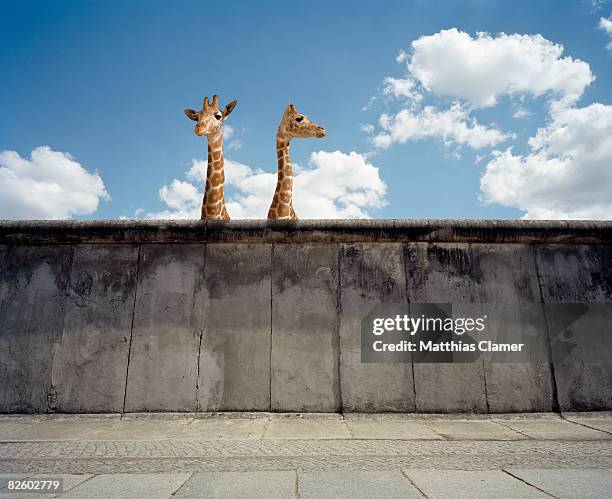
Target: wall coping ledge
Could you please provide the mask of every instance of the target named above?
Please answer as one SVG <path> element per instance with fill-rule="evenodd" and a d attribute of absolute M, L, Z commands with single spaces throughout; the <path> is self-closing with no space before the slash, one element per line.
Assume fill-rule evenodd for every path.
<path fill-rule="evenodd" d="M 0 244 L 64 244 L 87 243 L 290 243 L 385 242 L 487 243 L 510 244 L 612 244 L 612 221 L 520 220 L 371 219 L 367 220 L 331 219 L 325 220 L 273 221 L 261 220 L 204 221 L 198 220 L 100 220 L 90 221 L 22 220 L 18 221 L 0 220 Z"/>

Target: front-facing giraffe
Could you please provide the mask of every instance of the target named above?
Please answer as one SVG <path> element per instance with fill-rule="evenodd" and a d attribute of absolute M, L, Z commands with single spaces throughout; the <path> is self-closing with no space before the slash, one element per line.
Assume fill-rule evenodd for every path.
<path fill-rule="evenodd" d="M 295 137 L 307 138 L 312 137 L 322 138 L 326 135 L 325 130 L 315 123 L 309 120 L 307 116 L 299 113 L 293 104 L 289 104 L 285 110 L 276 135 L 276 141 L 278 165 L 278 178 L 275 193 L 268 214 L 268 219 L 281 219 L 298 220 L 292 204 L 292 192 L 293 182 L 292 167 L 289 149 L 291 139 Z"/>
<path fill-rule="evenodd" d="M 224 198 L 224 178 L 223 136 L 221 125 L 237 104 L 236 100 L 230 102 L 222 112 L 219 108 L 218 96 L 214 95 L 211 105 L 205 96 L 202 110 L 185 109 L 184 111 L 187 117 L 196 122 L 195 133 L 198 136 L 206 135 L 208 139 L 208 155 L 207 176 L 200 219 L 216 219 L 229 220 L 229 215 L 226 208 Z"/>

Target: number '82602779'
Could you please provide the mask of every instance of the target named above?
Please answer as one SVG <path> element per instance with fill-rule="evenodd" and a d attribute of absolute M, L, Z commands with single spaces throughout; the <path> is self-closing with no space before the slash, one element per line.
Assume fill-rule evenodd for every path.
<path fill-rule="evenodd" d="M 63 491 L 63 479 L 61 478 L 20 479 L 14 478 L 5 478 L 0 481 L 0 488 L 7 489 L 13 492 L 36 492 L 40 493 L 61 492 Z"/>

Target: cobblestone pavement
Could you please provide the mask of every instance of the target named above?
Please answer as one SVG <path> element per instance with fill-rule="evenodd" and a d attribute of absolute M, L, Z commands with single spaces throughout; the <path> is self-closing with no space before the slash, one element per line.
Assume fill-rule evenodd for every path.
<path fill-rule="evenodd" d="M 85 473 L 116 473 L 121 471 L 156 473 L 163 472 L 285 470 L 298 469 L 311 470 L 378 470 L 408 466 L 472 470 L 522 466 L 552 468 L 570 467 L 575 468 L 612 468 L 612 441 L 589 442 L 497 441 L 460 442 L 442 441 L 284 441 L 183 442 L 169 441 L 145 442 L 36 442 L 0 444 L 0 470 L 4 472 Z"/>
<path fill-rule="evenodd" d="M 229 497 L 313 497 L 461 497 L 462 492 L 467 497 L 608 497 L 612 484 L 612 415 L 608 413 L 591 414 L 486 416 L 318 415 L 242 415 L 230 414 L 205 417 L 190 415 L 62 416 L 0 416 L 0 474 L 19 477 L 64 476 L 66 497 Z M 0 486 L 1 497 L 27 497 L 24 493 L 10 492 Z"/>

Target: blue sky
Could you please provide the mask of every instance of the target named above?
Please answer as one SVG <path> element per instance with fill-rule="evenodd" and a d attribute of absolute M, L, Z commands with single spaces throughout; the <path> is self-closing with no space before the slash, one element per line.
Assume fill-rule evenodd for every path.
<path fill-rule="evenodd" d="M 314 217 L 335 214 L 379 218 L 583 218 L 611 218 L 612 199 L 612 148 L 602 145 L 612 126 L 612 51 L 607 47 L 611 35 L 602 24 L 612 12 L 611 2 L 571 1 L 316 1 L 306 2 L 99 1 L 5 2 L 0 3 L 0 151 L 14 151 L 25 161 L 41 145 L 71 156 L 83 171 L 70 178 L 71 167 L 44 153 L 26 169 L 13 154 L 0 153 L 0 174 L 4 167 L 4 204 L 0 198 L 0 218 L 105 218 L 186 215 L 195 212 L 192 188 L 202 190 L 201 174 L 186 175 L 194 159 L 206 158 L 206 142 L 194 135 L 192 125 L 181 111 L 187 107 L 200 108 L 204 96 L 219 93 L 222 104 L 236 98 L 239 104 L 227 121 L 234 134 L 225 142 L 227 159 L 235 161 L 225 194 L 238 216 L 258 216 L 276 169 L 274 135 L 285 106 L 291 102 L 329 131 L 324 139 L 294 140 L 291 157 L 309 173 L 293 196 L 304 199 L 302 212 Z M 497 92 L 494 105 L 478 103 L 467 97 L 471 81 L 461 82 L 465 64 L 453 73 L 435 72 L 457 61 L 446 61 L 440 42 L 466 40 L 466 51 L 479 49 L 477 32 L 490 33 L 490 48 L 501 56 L 519 42 L 528 55 L 530 45 L 559 44 L 564 48 L 562 55 L 551 55 L 551 71 L 568 66 L 558 62 L 567 56 L 588 64 L 550 76 L 550 85 L 539 92 L 539 82 L 549 79 L 542 69 L 520 64 L 521 53 L 512 55 L 507 71 L 518 71 L 514 80 L 483 59 L 483 76 Z M 464 113 L 447 126 L 480 125 L 510 138 L 482 145 L 478 130 L 468 131 L 470 139 L 434 125 L 427 134 L 398 130 L 405 135 L 382 148 L 374 137 L 392 133 L 380 123 L 382 113 L 394 118 L 403 108 L 420 127 L 432 125 L 422 111 L 428 105 L 436 114 L 450 110 L 454 104 Z M 595 159 L 554 138 L 571 134 L 602 149 Z M 408 102 L 405 95 L 391 92 L 387 78 L 414 82 L 420 101 Z M 568 99 L 568 80 L 585 78 L 589 71 L 595 78 Z M 549 137 L 535 149 L 527 143 L 541 127 Z M 75 208 L 62 207 L 60 198 L 73 188 Z M 334 187 L 323 201 L 303 191 L 324 189 Z M 527 67 L 533 69 L 534 77 L 517 90 Z M 499 33 L 532 37 L 503 42 Z M 337 174 L 357 179 L 354 183 L 334 177 L 335 165 L 342 163 Z M 406 68 L 417 54 L 422 71 Z M 96 171 L 108 195 L 91 179 Z M 566 97 L 563 112 L 550 110 Z M 330 203 L 330 211 L 316 211 L 321 202 Z M 55 208 L 45 208 L 46 189 Z M 487 184 L 484 194 L 480 184 L 488 167 Z M 93 192 L 97 207 L 83 200 Z M 90 193 L 75 192 L 90 181 Z M 551 184 L 531 193 L 532 184 Z M 511 185 L 529 194 L 509 193 Z M 402 62 L 395 60 L 402 49 L 407 54 Z M 54 170 L 63 168 L 65 173 L 54 179 Z M 423 38 L 420 50 L 411 44 Z M 444 33 L 442 40 L 427 37 Z M 433 73 L 422 69 L 433 63 Z M 499 156 L 511 146 L 511 155 Z"/>

